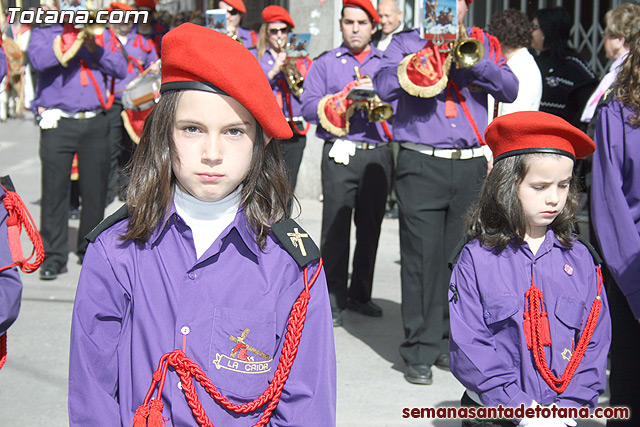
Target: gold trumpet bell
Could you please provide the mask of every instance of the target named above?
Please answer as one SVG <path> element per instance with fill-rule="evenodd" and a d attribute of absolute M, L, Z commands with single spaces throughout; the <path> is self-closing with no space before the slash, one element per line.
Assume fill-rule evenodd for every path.
<path fill-rule="evenodd" d="M 476 64 L 484 57 L 485 51 L 484 45 L 478 40 L 474 38 L 469 38 L 465 25 L 460 25 L 459 36 L 452 50 L 453 58 L 459 68 L 469 68 Z"/>
<path fill-rule="evenodd" d="M 286 77 L 286 81 L 290 91 L 295 97 L 300 97 L 304 90 L 303 86 L 304 78 L 299 71 L 297 67 L 294 59 L 292 60 L 288 60 L 283 64 L 282 70 Z"/>
<path fill-rule="evenodd" d="M 84 27 L 84 32 L 91 36 L 98 36 L 104 33 L 107 24 L 97 23 L 97 11 L 92 11 L 89 15 L 89 22 Z"/>
<path fill-rule="evenodd" d="M 384 103 L 376 96 L 374 99 L 369 102 L 367 110 L 368 118 L 369 122 L 379 122 L 389 120 L 393 115 L 394 110 L 392 106 Z"/>

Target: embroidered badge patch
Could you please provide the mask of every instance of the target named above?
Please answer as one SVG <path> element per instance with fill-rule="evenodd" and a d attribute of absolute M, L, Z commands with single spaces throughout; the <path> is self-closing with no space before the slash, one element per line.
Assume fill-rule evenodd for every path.
<path fill-rule="evenodd" d="M 570 361 L 572 356 L 572 351 L 568 349 L 566 347 L 562 353 L 562 356 L 564 360 Z"/>
<path fill-rule="evenodd" d="M 566 264 L 565 263 L 564 268 L 565 273 L 569 275 L 570 277 L 573 273 L 573 269 L 570 265 Z"/>
<path fill-rule="evenodd" d="M 247 374 L 257 374 L 271 371 L 271 363 L 272 359 L 265 353 L 253 347 L 244 341 L 251 330 L 249 328 L 245 328 L 242 334 L 237 337 L 230 335 L 228 339 L 236 344 L 231 351 L 230 356 L 222 354 L 216 353 L 216 358 L 213 362 L 217 369 L 222 368 L 236 372 Z M 256 360 L 256 356 L 264 360 Z"/>

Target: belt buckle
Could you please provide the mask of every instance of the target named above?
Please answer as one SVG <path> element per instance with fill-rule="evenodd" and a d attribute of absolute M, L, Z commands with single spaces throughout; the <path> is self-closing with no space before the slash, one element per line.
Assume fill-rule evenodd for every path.
<path fill-rule="evenodd" d="M 451 154 L 451 159 L 457 160 L 461 159 L 462 151 L 459 149 L 454 149 Z"/>
<path fill-rule="evenodd" d="M 365 142 L 363 142 L 361 146 L 362 148 L 362 149 L 366 150 L 369 149 L 369 143 Z"/>

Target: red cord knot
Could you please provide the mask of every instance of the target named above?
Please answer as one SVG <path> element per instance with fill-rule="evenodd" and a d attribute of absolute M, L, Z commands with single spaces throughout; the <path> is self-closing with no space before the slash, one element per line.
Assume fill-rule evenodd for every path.
<path fill-rule="evenodd" d="M 159 382 L 162 378 L 162 373 L 159 371 L 155 371 L 153 374 L 152 378 L 154 382 Z"/>

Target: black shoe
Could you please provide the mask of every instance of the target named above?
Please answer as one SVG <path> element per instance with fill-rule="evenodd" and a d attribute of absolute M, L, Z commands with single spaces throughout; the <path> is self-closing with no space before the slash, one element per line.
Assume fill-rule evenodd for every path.
<path fill-rule="evenodd" d="M 381 317 L 383 313 L 381 307 L 374 303 L 370 300 L 366 302 L 361 302 L 354 300 L 349 299 L 347 303 L 347 309 L 358 312 L 366 316 L 373 317 Z"/>
<path fill-rule="evenodd" d="M 434 365 L 439 368 L 448 371 L 450 371 L 450 359 L 448 354 L 442 353 L 444 354 L 440 354 L 436 360 Z"/>
<path fill-rule="evenodd" d="M 394 208 L 387 210 L 385 213 L 385 218 L 390 219 L 398 219 L 399 215 L 398 210 L 398 208 Z"/>
<path fill-rule="evenodd" d="M 78 208 L 70 208 L 69 217 L 69 219 L 74 220 L 78 220 L 80 217 L 80 212 Z"/>
<path fill-rule="evenodd" d="M 405 369 L 404 378 L 409 382 L 413 384 L 428 385 L 433 383 L 431 367 L 425 364 L 416 364 L 414 365 L 408 365 Z"/>
<path fill-rule="evenodd" d="M 40 280 L 53 280 L 57 279 L 58 274 L 61 274 L 67 272 L 66 266 L 60 267 L 56 264 L 52 264 L 44 267 L 40 270 Z"/>
<path fill-rule="evenodd" d="M 332 309 L 332 315 L 333 327 L 338 327 L 342 326 L 342 314 L 340 309 Z"/>

